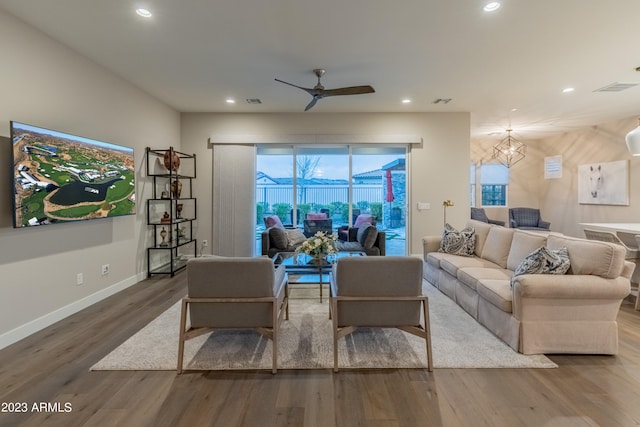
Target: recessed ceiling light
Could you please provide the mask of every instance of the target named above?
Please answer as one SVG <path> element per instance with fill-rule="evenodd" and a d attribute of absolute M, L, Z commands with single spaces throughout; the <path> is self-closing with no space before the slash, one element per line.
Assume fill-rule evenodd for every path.
<path fill-rule="evenodd" d="M 562 90 L 563 93 L 569 93 L 574 91 L 575 89 L 572 87 L 567 87 Z"/>
<path fill-rule="evenodd" d="M 412 102 L 411 99 L 405 98 L 404 100 L 403 98 L 401 102 L 404 104 L 408 104 Z"/>
<path fill-rule="evenodd" d="M 137 10 L 136 8 L 136 13 L 140 16 L 145 18 L 149 18 L 152 17 L 152 13 L 148 10 L 143 8 L 138 8 Z"/>
<path fill-rule="evenodd" d="M 235 100 L 231 98 L 227 98 L 226 101 L 227 104 L 235 104 L 236 101 Z"/>
<path fill-rule="evenodd" d="M 512 112 L 516 112 L 517 110 L 517 108 L 512 108 L 511 110 Z"/>
<path fill-rule="evenodd" d="M 501 3 L 499 2 L 489 2 L 491 3 L 487 3 L 484 7 L 483 10 L 487 12 L 491 12 L 495 11 L 501 7 Z"/>

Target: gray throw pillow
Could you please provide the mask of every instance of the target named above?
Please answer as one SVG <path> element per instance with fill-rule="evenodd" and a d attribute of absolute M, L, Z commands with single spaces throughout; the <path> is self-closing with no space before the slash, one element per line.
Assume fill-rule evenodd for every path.
<path fill-rule="evenodd" d="M 269 235 L 271 246 L 272 246 L 278 249 L 286 249 L 288 245 L 288 237 L 285 229 L 276 226 L 272 226 L 274 227 L 269 228 Z"/>
<path fill-rule="evenodd" d="M 374 245 L 376 241 L 378 236 L 378 232 L 377 228 L 370 223 L 363 223 L 358 228 L 357 235 L 356 239 L 364 249 L 371 249 Z"/>
<path fill-rule="evenodd" d="M 511 281 L 511 287 L 517 276 L 525 274 L 554 274 L 563 275 L 570 269 L 570 261 L 567 248 L 564 247 L 556 250 L 549 250 L 546 246 L 542 246 L 523 259 L 514 272 Z"/>
<path fill-rule="evenodd" d="M 439 251 L 450 254 L 465 256 L 473 256 L 475 249 L 475 230 L 473 227 L 469 226 L 459 231 L 454 228 L 449 224 L 445 224 L 445 229 L 443 234 Z"/>

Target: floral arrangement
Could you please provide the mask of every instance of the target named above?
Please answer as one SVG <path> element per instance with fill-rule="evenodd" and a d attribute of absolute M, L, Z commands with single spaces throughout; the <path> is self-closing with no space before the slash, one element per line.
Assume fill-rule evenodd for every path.
<path fill-rule="evenodd" d="M 315 258 L 319 258 L 331 254 L 337 253 L 336 243 L 337 237 L 336 233 L 329 234 L 319 231 L 315 235 L 310 237 L 299 246 L 296 249 L 296 253 L 303 253 Z"/>

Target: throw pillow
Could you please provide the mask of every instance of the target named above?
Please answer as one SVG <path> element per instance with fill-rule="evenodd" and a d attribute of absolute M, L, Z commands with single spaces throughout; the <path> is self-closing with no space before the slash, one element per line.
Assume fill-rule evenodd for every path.
<path fill-rule="evenodd" d="M 364 249 L 371 249 L 374 245 L 376 241 L 378 236 L 378 232 L 377 228 L 370 223 L 363 223 L 358 229 L 356 239 Z"/>
<path fill-rule="evenodd" d="M 308 213 L 306 217 L 306 219 L 311 220 L 322 220 L 327 219 L 327 214 L 325 213 Z"/>
<path fill-rule="evenodd" d="M 269 229 L 269 235 L 271 246 L 272 246 L 278 249 L 286 249 L 288 244 L 288 238 L 285 228 L 274 226 Z"/>
<path fill-rule="evenodd" d="M 450 254 L 465 256 L 473 256 L 475 248 L 475 230 L 473 227 L 469 226 L 459 231 L 454 228 L 449 224 L 445 224 L 445 230 L 444 230 L 439 251 Z"/>
<path fill-rule="evenodd" d="M 511 280 L 512 287 L 516 277 L 525 274 L 556 274 L 561 275 L 566 273 L 570 267 L 570 261 L 567 248 L 563 247 L 556 250 L 549 250 L 546 246 L 542 246 L 526 257 L 515 270 Z"/>
<path fill-rule="evenodd" d="M 306 240 L 306 236 L 304 235 L 303 231 L 297 228 L 293 229 L 286 229 L 287 238 L 288 242 L 288 246 L 293 247 L 297 246 L 302 243 Z"/>
<path fill-rule="evenodd" d="M 267 227 L 275 227 L 284 228 L 284 227 L 280 219 L 277 215 L 272 215 L 265 218 L 265 224 Z"/>

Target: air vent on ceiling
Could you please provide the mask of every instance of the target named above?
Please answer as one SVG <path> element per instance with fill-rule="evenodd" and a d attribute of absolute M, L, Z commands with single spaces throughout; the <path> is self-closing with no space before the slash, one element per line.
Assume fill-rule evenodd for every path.
<path fill-rule="evenodd" d="M 437 99 L 436 99 L 431 103 L 436 104 L 447 104 L 453 99 L 449 98 L 439 98 Z"/>
<path fill-rule="evenodd" d="M 593 92 L 619 92 L 638 85 L 640 83 L 625 83 L 615 82 L 598 89 L 597 89 Z"/>
<path fill-rule="evenodd" d="M 260 99 L 256 98 L 249 98 L 245 101 L 249 104 L 262 104 L 262 101 Z"/>

